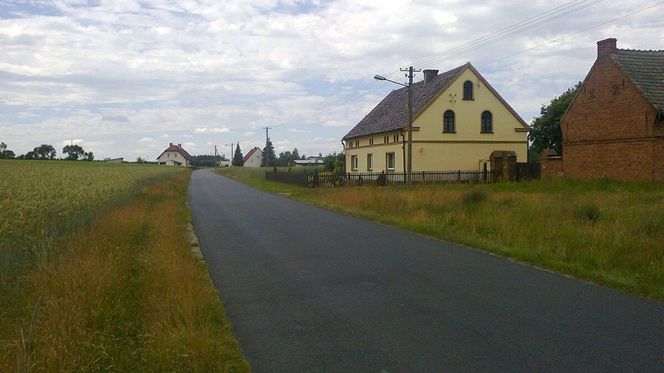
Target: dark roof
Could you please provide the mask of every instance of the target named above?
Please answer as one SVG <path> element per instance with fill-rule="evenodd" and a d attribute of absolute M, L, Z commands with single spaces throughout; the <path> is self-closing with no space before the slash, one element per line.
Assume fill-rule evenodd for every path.
<path fill-rule="evenodd" d="M 401 129 L 406 127 L 408 123 L 407 102 L 408 96 L 406 87 L 391 92 L 348 133 L 342 138 L 344 139 Z M 438 75 L 430 82 L 425 84 L 423 80 L 413 84 L 413 121 L 450 85 L 467 69 L 471 69 L 478 77 L 518 120 L 526 129 L 530 128 L 525 122 L 502 98 L 469 62 L 463 65 Z"/>
<path fill-rule="evenodd" d="M 244 156 L 243 161 L 247 162 L 246 161 L 258 150 L 259 151 L 261 150 L 257 147 L 255 147 L 251 150 Z"/>
<path fill-rule="evenodd" d="M 408 100 L 407 87 L 392 91 L 347 134 L 344 137 L 344 139 L 366 135 L 374 133 L 386 132 L 403 128 L 408 124 L 408 116 L 407 109 Z M 429 83 L 425 84 L 421 81 L 413 84 L 413 113 L 418 113 L 436 94 L 447 86 L 460 74 L 466 65 L 464 65 L 438 75 Z"/>
<path fill-rule="evenodd" d="M 179 153 L 188 161 L 192 161 L 192 157 L 189 153 L 179 146 L 171 143 L 168 148 L 163 151 L 157 158 L 161 157 L 164 153 L 171 151 L 174 151 Z"/>
<path fill-rule="evenodd" d="M 664 50 L 658 51 L 632 50 L 618 49 L 610 54 L 620 67 L 632 80 L 635 84 L 642 92 L 648 101 L 660 110 L 664 110 Z"/>

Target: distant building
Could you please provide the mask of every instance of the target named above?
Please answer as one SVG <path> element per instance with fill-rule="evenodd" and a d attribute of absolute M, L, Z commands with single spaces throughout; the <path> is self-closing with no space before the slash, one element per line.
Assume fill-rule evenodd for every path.
<path fill-rule="evenodd" d="M 296 166 L 312 166 L 321 165 L 324 163 L 322 158 L 316 157 L 310 156 L 312 157 L 308 157 L 305 159 L 296 160 L 292 161 L 294 162 Z"/>
<path fill-rule="evenodd" d="M 217 162 L 217 167 L 230 167 L 231 165 L 231 161 L 229 160 L 220 160 L 218 161 Z"/>
<path fill-rule="evenodd" d="M 617 49 L 617 39 L 611 38 L 597 42 L 597 58 L 561 121 L 561 128 L 563 137 L 562 172 L 565 176 L 585 179 L 598 178 L 609 178 L 628 181 L 634 180 L 664 182 L 664 51 Z"/>
<path fill-rule="evenodd" d="M 255 147 L 247 153 L 244 157 L 244 162 L 243 166 L 246 167 L 261 167 L 262 162 L 263 158 L 263 153 L 261 149 L 257 147 Z"/>
<path fill-rule="evenodd" d="M 119 157 L 121 158 L 106 158 L 102 161 L 104 162 L 109 163 L 123 163 L 123 157 Z"/>
<path fill-rule="evenodd" d="M 438 74 L 438 70 L 423 70 L 424 80 L 413 84 L 412 170 L 418 171 L 483 170 L 483 166 L 490 163 L 490 155 L 496 151 L 506 151 L 516 155 L 519 161 L 525 162 L 527 158 L 527 138 L 529 127 L 515 111 L 471 64 L 467 63 L 454 69 Z M 408 116 L 407 106 L 408 98 L 407 87 L 392 91 L 349 132 L 343 137 L 346 159 L 346 170 L 350 172 L 404 172 L 405 163 Z"/>
<path fill-rule="evenodd" d="M 192 159 L 191 155 L 181 147 L 181 144 L 176 144 L 170 143 L 169 147 L 163 151 L 161 155 L 157 159 L 157 163 L 160 165 L 168 165 L 190 167 Z"/>

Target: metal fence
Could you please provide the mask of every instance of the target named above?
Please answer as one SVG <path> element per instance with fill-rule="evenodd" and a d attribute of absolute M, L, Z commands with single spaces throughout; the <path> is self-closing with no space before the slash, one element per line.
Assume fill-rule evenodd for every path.
<path fill-rule="evenodd" d="M 337 174 L 329 172 L 319 172 L 317 183 L 315 174 L 308 174 L 308 186 L 345 186 L 368 185 L 386 185 L 401 184 L 405 183 L 406 178 L 406 174 L 401 172 L 390 172 L 386 173 L 370 172 L 358 172 L 341 174 Z M 413 172 L 410 180 L 414 183 L 488 183 L 493 182 L 494 178 L 493 173 L 489 171 L 480 171 L 459 170 L 455 171 L 425 171 Z"/>

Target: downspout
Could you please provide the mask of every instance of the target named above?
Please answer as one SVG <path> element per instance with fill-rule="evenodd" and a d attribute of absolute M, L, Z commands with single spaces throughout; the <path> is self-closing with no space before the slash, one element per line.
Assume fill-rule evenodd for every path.
<path fill-rule="evenodd" d="M 400 133 L 402 138 L 402 152 L 403 166 L 404 180 L 405 182 L 406 168 L 406 141 L 403 129 L 402 129 Z"/>
<path fill-rule="evenodd" d="M 344 155 L 344 174 L 346 170 L 347 160 L 347 152 L 344 150 L 346 149 L 345 144 L 343 139 L 342 138 L 341 142 Z"/>

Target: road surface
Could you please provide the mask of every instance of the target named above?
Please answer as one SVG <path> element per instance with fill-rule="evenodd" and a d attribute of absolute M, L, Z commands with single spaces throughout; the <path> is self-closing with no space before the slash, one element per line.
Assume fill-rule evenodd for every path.
<path fill-rule="evenodd" d="M 311 371 L 386 372 L 495 371 L 664 371 L 664 305 L 523 265 L 499 257 L 374 223 L 312 207 L 274 194 L 262 192 L 206 170 L 195 171 L 188 191 L 193 220 L 211 276 L 221 295 L 244 354 L 255 372 L 307 372 Z"/>

